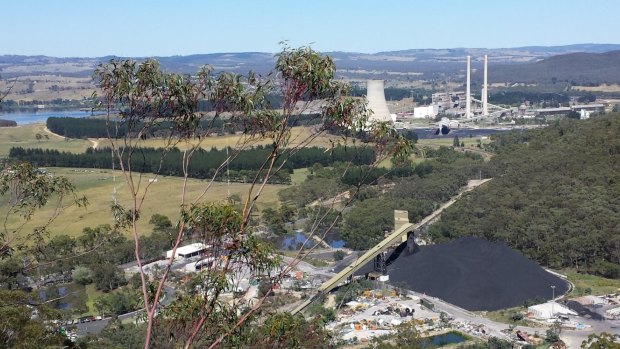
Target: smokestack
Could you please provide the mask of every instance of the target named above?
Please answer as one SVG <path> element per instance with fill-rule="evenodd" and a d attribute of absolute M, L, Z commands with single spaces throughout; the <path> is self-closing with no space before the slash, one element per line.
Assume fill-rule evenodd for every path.
<path fill-rule="evenodd" d="M 470 119 L 471 115 L 471 101 L 470 80 L 470 70 L 471 72 L 470 65 L 470 57 L 468 54 L 467 59 L 466 86 L 466 110 L 465 117 Z"/>
<path fill-rule="evenodd" d="M 488 59 L 486 54 L 484 57 L 484 81 L 482 95 L 483 112 L 481 113 L 485 116 L 489 115 L 488 114 L 488 101 L 487 103 L 488 95 L 488 87 L 487 74 L 488 76 L 487 69 L 487 63 Z"/>

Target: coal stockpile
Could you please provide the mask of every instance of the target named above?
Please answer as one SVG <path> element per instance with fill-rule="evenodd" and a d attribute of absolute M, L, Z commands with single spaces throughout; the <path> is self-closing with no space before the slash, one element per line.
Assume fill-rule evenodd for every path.
<path fill-rule="evenodd" d="M 432 296 L 472 311 L 485 310 L 490 311 L 523 305 L 525 301 L 537 298 L 551 299 L 552 295 L 551 285 L 555 286 L 555 296 L 568 292 L 568 285 L 566 281 L 549 273 L 532 261 L 500 242 L 490 242 L 480 238 L 463 238 L 447 243 L 420 247 L 419 251 L 409 255 L 406 248 L 387 266 L 391 282 L 405 282 L 412 290 Z"/>

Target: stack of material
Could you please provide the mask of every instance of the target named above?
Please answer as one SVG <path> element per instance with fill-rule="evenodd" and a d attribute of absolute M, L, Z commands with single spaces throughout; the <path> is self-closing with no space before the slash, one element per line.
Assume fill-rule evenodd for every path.
<path fill-rule="evenodd" d="M 500 242 L 493 243 L 480 238 L 462 238 L 448 243 L 426 246 L 422 246 L 419 252 L 409 255 L 405 251 L 389 265 L 388 270 L 391 282 L 405 282 L 412 290 L 441 299 L 472 311 L 484 310 L 488 311 L 523 305 L 525 301 L 537 298 L 548 299 L 552 297 L 552 286 L 556 286 L 554 292 L 556 297 L 567 292 L 569 284 L 564 280 L 547 272 L 535 263 Z"/>

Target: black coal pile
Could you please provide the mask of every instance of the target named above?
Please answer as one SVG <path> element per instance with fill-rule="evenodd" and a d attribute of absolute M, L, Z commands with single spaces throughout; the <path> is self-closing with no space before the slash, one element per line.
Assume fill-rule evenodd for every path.
<path fill-rule="evenodd" d="M 555 286 L 555 296 L 568 292 L 568 283 L 560 278 L 547 272 L 542 268 L 519 253 L 500 242 L 490 242 L 480 238 L 462 238 L 446 243 L 427 246 L 422 246 L 418 252 L 409 255 L 406 248 L 401 250 L 400 255 L 389 263 L 388 270 L 391 282 L 405 282 L 412 290 L 438 298 L 472 311 L 485 310 L 495 310 L 522 305 L 526 300 L 541 299 L 550 299 L 552 295 L 551 285 Z"/>

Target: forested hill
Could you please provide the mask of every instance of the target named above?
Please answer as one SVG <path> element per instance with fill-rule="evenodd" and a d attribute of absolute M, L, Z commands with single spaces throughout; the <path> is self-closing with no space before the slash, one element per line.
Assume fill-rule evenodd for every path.
<path fill-rule="evenodd" d="M 546 58 L 541 61 L 517 65 L 499 65 L 492 67 L 492 74 L 490 74 L 490 80 L 494 82 L 524 82 L 528 83 L 537 82 L 570 82 L 578 84 L 607 83 L 620 83 L 620 50 L 601 53 L 588 53 L 584 52 L 563 54 Z M 478 77 L 483 73 L 479 72 L 474 77 Z"/>
<path fill-rule="evenodd" d="M 610 114 L 582 121 L 565 119 L 544 129 L 500 135 L 493 142 L 497 154 L 490 163 L 490 170 L 494 180 L 466 196 L 445 212 L 440 221 L 429 228 L 429 232 L 437 241 L 465 236 L 480 236 L 492 240 L 502 240 L 541 264 L 555 268 L 570 266 L 616 278 L 620 278 L 620 114 Z"/>

